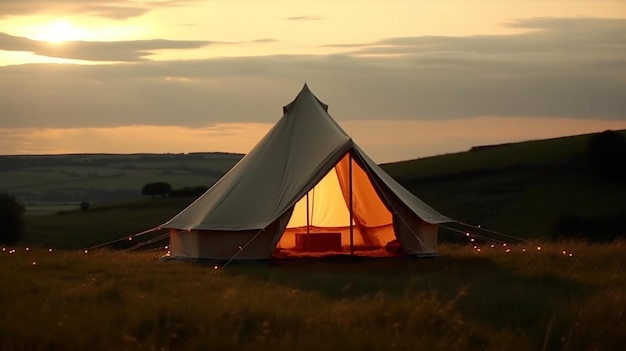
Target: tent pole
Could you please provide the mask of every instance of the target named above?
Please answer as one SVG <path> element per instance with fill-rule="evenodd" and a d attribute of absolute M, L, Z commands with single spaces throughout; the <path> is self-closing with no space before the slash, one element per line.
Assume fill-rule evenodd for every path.
<path fill-rule="evenodd" d="M 350 227 L 350 255 L 353 256 L 354 254 L 354 239 L 353 216 L 353 190 L 352 167 L 352 154 L 350 151 L 349 156 L 349 193 L 350 201 L 349 199 Z"/>
<path fill-rule="evenodd" d="M 306 209 L 307 215 L 306 213 L 307 229 L 307 235 L 310 234 L 310 226 L 309 209 L 309 192 L 307 192 L 306 195 Z"/>

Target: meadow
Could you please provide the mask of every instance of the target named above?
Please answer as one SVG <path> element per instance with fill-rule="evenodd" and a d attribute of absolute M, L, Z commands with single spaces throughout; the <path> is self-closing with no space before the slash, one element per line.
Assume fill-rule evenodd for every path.
<path fill-rule="evenodd" d="M 158 261 L 164 251 L 145 252 L 61 250 L 25 247 L 5 248 L 0 253 L 0 309 L 4 317 L 0 320 L 0 350 L 113 350 L 136 349 L 159 350 L 321 350 L 399 350 L 422 349 L 457 350 L 623 350 L 626 323 L 626 243 L 599 245 L 536 242 L 512 247 L 508 254 L 502 247 L 484 248 L 480 253 L 470 247 L 442 245 L 440 259 L 338 257 L 323 259 L 298 259 L 228 264 Z"/>

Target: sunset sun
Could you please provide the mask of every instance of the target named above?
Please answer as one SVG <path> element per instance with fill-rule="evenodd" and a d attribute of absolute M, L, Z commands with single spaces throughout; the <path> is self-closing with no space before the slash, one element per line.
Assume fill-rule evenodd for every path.
<path fill-rule="evenodd" d="M 84 31 L 80 29 L 75 27 L 72 23 L 66 20 L 58 20 L 51 23 L 47 26 L 43 28 L 38 36 L 38 39 L 52 43 L 60 43 L 68 41 L 82 40 L 84 36 Z"/>

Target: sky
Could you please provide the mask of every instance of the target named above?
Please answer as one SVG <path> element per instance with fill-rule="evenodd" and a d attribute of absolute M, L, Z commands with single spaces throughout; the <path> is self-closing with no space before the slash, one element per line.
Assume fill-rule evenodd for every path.
<path fill-rule="evenodd" d="M 248 152 L 282 116 L 282 106 L 292 101 L 305 82 L 321 101 L 329 105 L 329 113 L 375 161 L 383 163 L 463 151 L 473 146 L 626 129 L 626 0 L 335 0 L 331 1 L 223 0 L 1 0 L 0 5 L 0 154 L 119 153 Z"/>

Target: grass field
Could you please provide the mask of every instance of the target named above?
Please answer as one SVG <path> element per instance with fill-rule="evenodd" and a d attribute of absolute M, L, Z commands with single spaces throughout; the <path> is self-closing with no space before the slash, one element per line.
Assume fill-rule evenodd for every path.
<path fill-rule="evenodd" d="M 345 258 L 238 263 L 214 270 L 213 264 L 169 261 L 158 262 L 161 252 L 68 251 L 39 248 L 5 248 L 0 254 L 0 276 L 3 283 L 0 292 L 0 350 L 118 350 L 123 349 L 172 350 L 324 350 L 410 350 L 421 349 L 456 350 L 622 350 L 625 341 L 626 313 L 626 244 L 596 245 L 563 243 L 528 245 L 525 253 L 517 246 L 508 254 L 502 248 L 486 249 L 478 253 L 467 247 L 442 246 L 440 259 L 355 259 Z M 563 249 L 574 256 L 563 255 Z"/>

